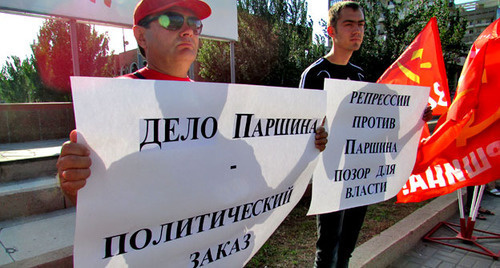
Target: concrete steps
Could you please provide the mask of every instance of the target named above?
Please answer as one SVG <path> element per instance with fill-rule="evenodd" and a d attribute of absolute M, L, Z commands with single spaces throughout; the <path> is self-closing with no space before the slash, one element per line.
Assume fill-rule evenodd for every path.
<path fill-rule="evenodd" d="M 22 217 L 26 217 L 38 214 L 46 213 L 65 208 L 65 201 L 62 193 L 58 186 L 55 176 L 44 177 L 0 184 L 0 221 L 14 219 Z"/>
<path fill-rule="evenodd" d="M 0 221 L 29 216 L 53 211 L 66 208 L 64 197 L 58 186 L 56 178 L 56 163 L 63 140 L 45 141 L 2 145 L 0 148 Z"/>
<path fill-rule="evenodd" d="M 32 142 L 13 144 L 0 144 L 0 266 L 4 267 L 72 267 L 72 251 L 75 221 L 75 209 L 65 199 L 58 185 L 56 177 L 56 163 L 63 140 L 52 140 L 48 141 Z"/>
<path fill-rule="evenodd" d="M 31 158 L 22 158 L 17 154 L 15 159 L 0 162 L 0 183 L 6 183 L 16 181 L 20 181 L 37 177 L 44 176 L 55 176 L 57 172 L 56 168 L 56 164 L 59 153 L 57 155 L 49 156 L 43 156 L 37 157 L 27 156 Z"/>
<path fill-rule="evenodd" d="M 59 210 L 51 212 L 13 220 L 9 220 L 0 222 L 0 267 L 72 267 L 73 261 L 72 262 L 75 221 L 75 207 L 67 209 Z"/>

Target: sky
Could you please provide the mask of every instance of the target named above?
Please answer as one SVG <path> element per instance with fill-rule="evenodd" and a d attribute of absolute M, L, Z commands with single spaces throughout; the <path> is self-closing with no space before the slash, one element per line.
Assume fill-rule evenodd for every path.
<path fill-rule="evenodd" d="M 0 13 L 0 35 L 3 36 L 3 42 L 0 42 L 0 66 L 3 66 L 8 56 L 15 55 L 22 59 L 26 58 L 32 54 L 30 46 L 37 37 L 38 32 L 44 20 L 40 18 L 18 15 L 4 13 Z M 100 33 L 107 32 L 110 37 L 110 50 L 114 50 L 116 54 L 124 51 L 123 42 L 123 36 L 130 44 L 125 48 L 128 50 L 136 48 L 137 46 L 131 30 L 113 27 L 96 26 L 96 30 Z M 314 22 L 314 34 L 321 34 L 322 30 L 318 24 L 321 19 L 327 20 L 328 14 L 328 0 L 308 0 L 308 14 Z M 455 3 L 471 2 L 471 0 L 456 0 Z M 5 27 L 9 25 L 13 27 Z"/>

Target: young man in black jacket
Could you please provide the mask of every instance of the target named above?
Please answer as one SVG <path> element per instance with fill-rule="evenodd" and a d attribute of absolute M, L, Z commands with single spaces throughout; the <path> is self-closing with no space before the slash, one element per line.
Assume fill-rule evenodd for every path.
<path fill-rule="evenodd" d="M 308 89 L 323 89 L 324 79 L 329 78 L 363 81 L 365 76 L 363 70 L 349 61 L 354 51 L 359 49 L 363 41 L 365 21 L 362 8 L 357 2 L 349 1 L 341 1 L 334 4 L 329 10 L 328 33 L 332 39 L 333 45 L 329 53 L 312 64 L 304 71 L 301 78 L 300 87 Z M 345 210 L 323 214 L 317 216 L 318 230 L 318 239 L 316 245 L 316 252 L 315 267 L 348 267 L 349 259 L 355 247 L 359 232 L 362 226 L 368 206 L 362 206 Z"/>

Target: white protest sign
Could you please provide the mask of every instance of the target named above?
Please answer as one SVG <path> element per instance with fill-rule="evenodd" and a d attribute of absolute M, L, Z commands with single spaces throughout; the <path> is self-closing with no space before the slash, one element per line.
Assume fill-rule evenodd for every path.
<path fill-rule="evenodd" d="M 326 97 L 324 91 L 302 90 L 244 85 L 145 80 L 72 77 L 72 88 L 79 142 L 86 144 L 91 148 L 92 174 L 86 185 L 79 193 L 78 200 L 74 252 L 74 267 L 197 267 L 201 266 L 226 267 L 242 267 L 264 243 L 301 198 L 311 178 L 319 153 L 314 144 L 314 131 L 325 115 Z"/>
<path fill-rule="evenodd" d="M 426 106 L 430 89 L 425 87 L 380 84 L 330 79 L 325 79 L 325 88 L 327 95 L 327 127 L 329 134 L 329 141 L 325 151 L 321 154 L 319 162 L 313 176 L 312 200 L 308 215 L 325 213 L 385 201 L 396 195 L 408 179 L 415 163 L 417 149 L 422 128 L 425 122 L 421 119 Z"/>

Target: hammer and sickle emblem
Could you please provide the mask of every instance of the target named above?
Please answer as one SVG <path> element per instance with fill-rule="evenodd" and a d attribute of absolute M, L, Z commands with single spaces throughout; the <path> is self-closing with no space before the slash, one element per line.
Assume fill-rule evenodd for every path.
<path fill-rule="evenodd" d="M 414 72 L 403 65 L 398 61 L 397 63 L 400 70 L 411 80 L 418 84 L 420 84 L 420 76 L 414 73 Z M 417 50 L 413 52 L 411 60 L 418 59 L 422 59 L 424 49 L 423 48 Z M 428 69 L 432 68 L 432 64 L 429 62 L 425 62 L 420 64 L 420 68 Z"/>

